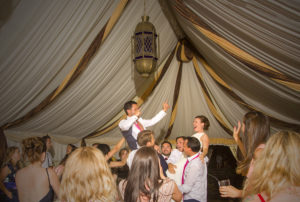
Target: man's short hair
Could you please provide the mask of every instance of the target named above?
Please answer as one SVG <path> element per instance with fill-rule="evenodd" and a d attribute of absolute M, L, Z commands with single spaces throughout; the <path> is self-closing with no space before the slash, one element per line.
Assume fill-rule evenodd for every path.
<path fill-rule="evenodd" d="M 154 135 L 153 131 L 149 130 L 144 130 L 138 133 L 137 142 L 140 147 L 145 146 L 146 146 L 147 143 L 152 141 L 152 136 L 154 136 Z"/>
<path fill-rule="evenodd" d="M 161 148 L 163 145 L 164 144 L 169 144 L 172 150 L 172 144 L 168 141 L 166 140 L 161 143 Z"/>
<path fill-rule="evenodd" d="M 109 145 L 105 144 L 103 144 L 99 143 L 97 146 L 97 148 L 104 154 L 102 155 L 106 155 L 110 152 L 110 148 Z"/>
<path fill-rule="evenodd" d="M 198 139 L 194 137 L 186 137 L 187 142 L 187 146 L 189 149 L 190 147 L 192 151 L 195 152 L 199 152 L 200 150 L 200 143 Z"/>
<path fill-rule="evenodd" d="M 186 136 L 180 136 L 176 137 L 176 143 L 178 139 L 182 138 L 184 141 L 186 138 Z"/>
<path fill-rule="evenodd" d="M 128 115 L 127 110 L 131 109 L 133 104 L 138 104 L 134 101 L 129 101 L 125 103 L 124 106 L 124 110 L 127 115 Z"/>
<path fill-rule="evenodd" d="M 48 135 L 46 135 L 42 137 L 42 141 L 46 144 L 48 139 L 50 139 L 52 138 Z"/>

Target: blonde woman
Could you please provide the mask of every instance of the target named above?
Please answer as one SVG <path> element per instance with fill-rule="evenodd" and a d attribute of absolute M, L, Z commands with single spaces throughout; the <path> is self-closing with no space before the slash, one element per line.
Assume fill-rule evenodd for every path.
<path fill-rule="evenodd" d="M 68 158 L 66 163 L 64 172 L 62 177 L 61 188 L 61 201 L 69 201 L 71 202 L 76 201 L 86 202 L 93 201 L 115 201 L 117 194 L 116 188 L 116 184 L 111 173 L 110 169 L 102 152 L 95 148 L 91 147 L 82 147 L 75 150 Z"/>
<path fill-rule="evenodd" d="M 31 137 L 33 138 L 28 138 L 22 141 L 24 159 L 29 161 L 31 163 L 24 168 L 18 171 L 16 175 L 16 183 L 20 202 L 29 202 L 36 201 L 45 202 L 49 202 L 53 201 L 54 195 L 53 190 L 57 196 L 59 193 L 59 188 L 60 184 L 57 176 L 52 168 L 42 168 L 42 162 L 44 162 L 46 154 L 46 146 L 42 139 L 37 137 Z"/>
<path fill-rule="evenodd" d="M 300 134 L 294 132 L 282 131 L 275 134 L 269 139 L 264 150 L 256 161 L 254 167 L 252 174 L 244 189 L 245 196 L 244 197 L 244 201 L 290 201 L 288 202 L 300 201 L 300 155 Z"/>

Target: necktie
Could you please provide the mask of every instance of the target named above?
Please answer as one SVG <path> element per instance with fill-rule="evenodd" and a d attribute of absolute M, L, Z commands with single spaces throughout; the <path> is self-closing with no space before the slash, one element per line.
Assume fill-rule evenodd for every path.
<path fill-rule="evenodd" d="M 185 164 L 183 169 L 182 180 L 182 184 L 184 184 L 184 176 L 185 170 L 189 162 L 189 160 L 187 160 Z"/>
<path fill-rule="evenodd" d="M 137 120 L 135 124 L 137 128 L 141 131 L 145 130 L 144 129 L 143 125 Z"/>
<path fill-rule="evenodd" d="M 184 184 L 184 178 L 185 170 L 187 166 L 190 161 L 188 159 L 185 164 L 183 169 L 182 180 L 182 184 Z M 191 160 L 191 161 L 199 157 L 199 154 L 192 159 Z"/>

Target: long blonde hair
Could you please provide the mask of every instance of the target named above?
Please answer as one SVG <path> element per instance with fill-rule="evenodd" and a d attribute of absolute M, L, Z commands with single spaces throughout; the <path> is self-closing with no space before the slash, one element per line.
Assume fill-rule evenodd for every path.
<path fill-rule="evenodd" d="M 116 197 L 117 193 L 116 188 L 116 183 L 113 178 L 111 171 L 102 153 L 98 149 L 91 147 L 82 147 L 75 150 L 68 158 L 65 167 L 64 173 L 62 177 L 61 188 L 61 201 L 114 201 Z"/>
<path fill-rule="evenodd" d="M 291 186 L 300 186 L 300 143 L 300 134 L 295 132 L 287 131 L 281 131 L 271 136 L 267 143 L 265 148 L 255 163 L 253 172 L 244 189 L 244 196 L 253 195 L 253 194 L 262 193 L 266 194 L 269 200 L 276 194 L 285 189 Z"/>

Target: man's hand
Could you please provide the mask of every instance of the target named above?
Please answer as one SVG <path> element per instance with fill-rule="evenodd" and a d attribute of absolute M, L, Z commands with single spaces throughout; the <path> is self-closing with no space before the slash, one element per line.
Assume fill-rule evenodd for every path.
<path fill-rule="evenodd" d="M 163 110 L 166 112 L 170 107 L 168 103 L 167 102 L 166 100 L 163 104 Z"/>
<path fill-rule="evenodd" d="M 175 174 L 175 168 L 177 168 L 177 166 L 171 163 L 169 163 L 168 166 L 168 170 L 171 174 Z"/>
<path fill-rule="evenodd" d="M 138 117 L 142 114 L 141 113 L 139 109 L 137 110 L 136 111 L 134 115 Z"/>
<path fill-rule="evenodd" d="M 238 123 L 238 127 L 234 126 L 233 133 L 233 137 L 236 142 L 240 141 L 239 135 L 241 127 L 241 124 L 239 120 Z"/>

